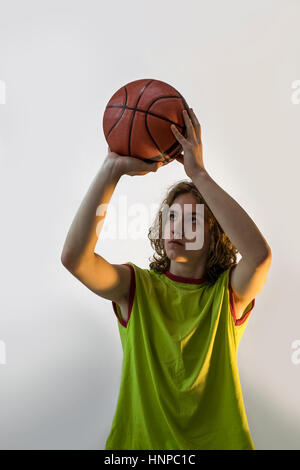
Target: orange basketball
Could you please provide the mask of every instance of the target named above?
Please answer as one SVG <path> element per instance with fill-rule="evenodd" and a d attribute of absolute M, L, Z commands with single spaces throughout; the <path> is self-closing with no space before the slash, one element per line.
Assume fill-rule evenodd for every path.
<path fill-rule="evenodd" d="M 171 124 L 175 124 L 183 136 L 187 136 L 185 123 L 182 112 L 184 108 L 188 111 L 189 107 L 182 95 L 174 88 L 165 82 L 153 79 L 141 79 L 129 83 L 121 87 L 111 98 L 106 106 L 103 118 L 103 131 L 110 150 L 120 155 L 136 157 L 146 161 L 161 161 L 165 164 L 171 161 L 182 152 L 182 147 L 175 137 L 170 127 Z"/>

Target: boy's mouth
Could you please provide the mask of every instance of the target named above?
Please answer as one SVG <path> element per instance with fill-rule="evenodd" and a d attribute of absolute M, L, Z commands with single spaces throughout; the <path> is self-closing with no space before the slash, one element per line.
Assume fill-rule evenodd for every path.
<path fill-rule="evenodd" d="M 177 240 L 169 240 L 169 244 L 173 244 L 181 246 L 184 244 L 182 243 Z"/>

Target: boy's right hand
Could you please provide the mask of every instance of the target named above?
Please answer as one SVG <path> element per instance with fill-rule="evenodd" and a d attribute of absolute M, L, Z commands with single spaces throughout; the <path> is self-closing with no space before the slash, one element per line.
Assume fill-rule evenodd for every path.
<path fill-rule="evenodd" d="M 144 175 L 150 172 L 156 172 L 158 168 L 164 164 L 163 162 L 153 162 L 149 161 L 149 163 L 135 157 L 127 156 L 120 155 L 116 153 L 111 151 L 108 146 L 108 153 L 106 159 L 109 163 L 113 165 L 114 171 L 119 177 L 125 174 L 132 176 L 137 175 Z"/>

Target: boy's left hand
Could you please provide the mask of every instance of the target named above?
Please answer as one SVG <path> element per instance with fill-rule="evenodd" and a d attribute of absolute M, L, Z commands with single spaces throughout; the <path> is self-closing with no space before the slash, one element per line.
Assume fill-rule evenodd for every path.
<path fill-rule="evenodd" d="M 183 164 L 185 169 L 186 174 L 191 178 L 196 175 L 200 171 L 206 171 L 204 167 L 203 158 L 201 135 L 201 127 L 195 114 L 192 108 L 189 108 L 189 115 L 186 110 L 183 110 L 183 115 L 187 130 L 187 138 L 183 137 L 183 136 L 173 124 L 170 126 L 173 133 L 175 137 L 181 145 L 184 152 L 184 156 L 176 157 L 176 160 Z"/>

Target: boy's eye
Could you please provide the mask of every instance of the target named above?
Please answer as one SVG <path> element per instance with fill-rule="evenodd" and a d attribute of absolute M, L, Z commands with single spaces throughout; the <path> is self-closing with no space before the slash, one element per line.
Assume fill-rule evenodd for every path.
<path fill-rule="evenodd" d="M 170 218 L 172 218 L 176 216 L 176 214 L 172 212 L 170 214 Z M 197 220 L 195 217 L 191 217 L 193 218 L 189 220 L 192 220 L 192 223 L 196 223 L 196 219 Z"/>

